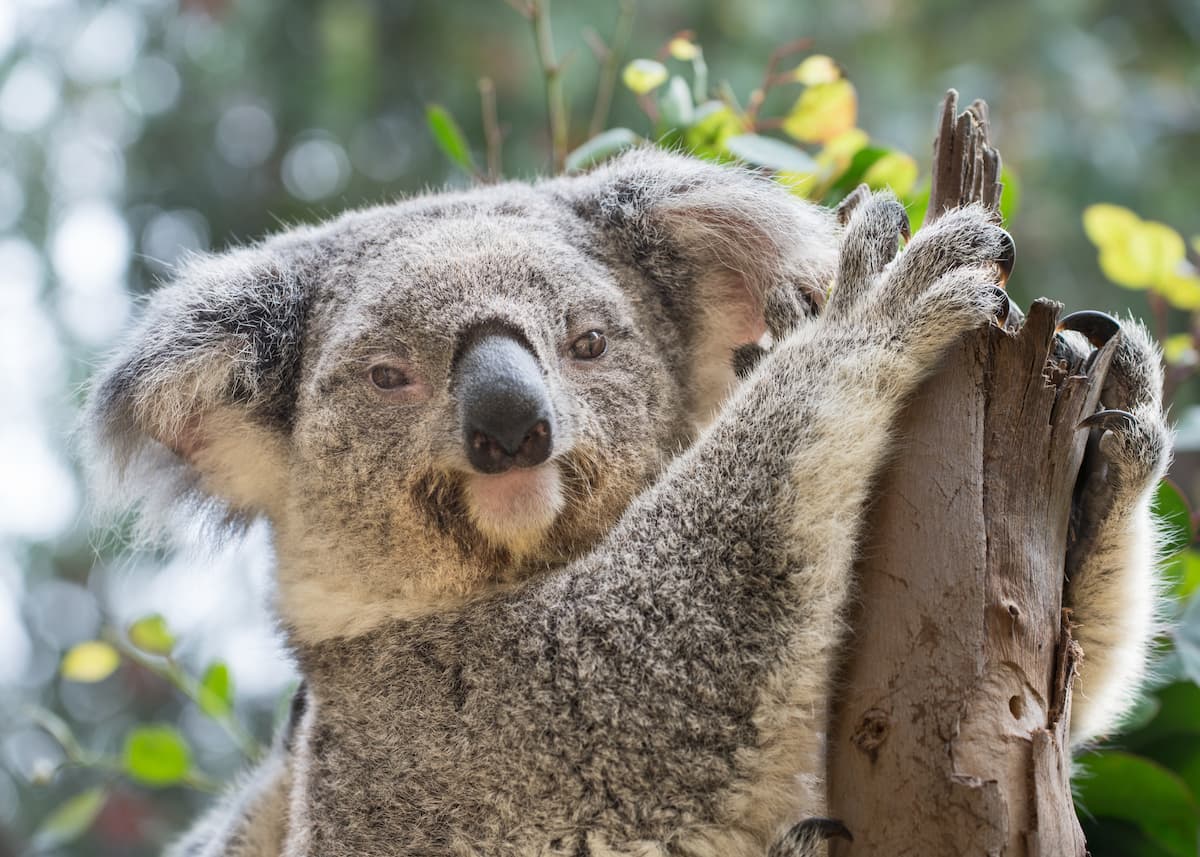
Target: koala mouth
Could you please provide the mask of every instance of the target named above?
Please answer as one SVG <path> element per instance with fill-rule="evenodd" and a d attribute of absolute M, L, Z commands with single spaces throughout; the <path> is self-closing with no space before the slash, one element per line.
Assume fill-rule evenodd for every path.
<path fill-rule="evenodd" d="M 519 554 L 528 552 L 539 544 L 555 522 L 565 506 L 563 481 L 558 467 L 552 460 L 534 468 L 515 468 L 499 474 L 472 473 L 465 481 L 465 492 L 469 513 L 476 528 L 493 544 Z"/>

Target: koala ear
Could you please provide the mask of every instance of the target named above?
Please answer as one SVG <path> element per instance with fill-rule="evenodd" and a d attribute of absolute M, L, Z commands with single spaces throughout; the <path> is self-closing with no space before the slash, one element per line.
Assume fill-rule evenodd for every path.
<path fill-rule="evenodd" d="M 771 179 L 742 168 L 724 166 L 651 148 L 634 150 L 583 177 L 558 181 L 556 189 L 583 219 L 599 226 L 606 234 L 603 242 L 619 259 L 632 260 L 661 299 L 665 309 L 696 348 L 714 359 L 697 364 L 709 377 L 696 379 L 698 389 L 711 389 L 732 377 L 734 353 L 741 347 L 758 341 L 767 330 L 777 337 L 819 306 L 835 273 L 840 229 L 832 212 L 800 200 Z"/>
<path fill-rule="evenodd" d="M 128 335 L 124 346 L 96 376 L 85 411 L 85 446 L 89 463 L 98 470 L 99 481 L 119 490 L 121 506 L 141 504 L 145 513 L 177 505 L 179 500 L 216 500 L 230 520 L 245 519 L 270 508 L 282 477 L 308 294 L 297 271 L 297 259 L 256 246 L 189 262 L 173 283 L 153 293 L 138 324 Z"/>

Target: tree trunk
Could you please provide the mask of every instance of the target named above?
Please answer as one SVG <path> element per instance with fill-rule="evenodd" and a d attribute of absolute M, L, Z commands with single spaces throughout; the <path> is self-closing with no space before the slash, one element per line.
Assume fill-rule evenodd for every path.
<path fill-rule="evenodd" d="M 860 598 L 831 728 L 828 767 L 830 815 L 843 821 L 855 840 L 833 842 L 835 857 L 965 857 L 972 855 L 1083 857 L 1086 851 L 1069 789 L 1070 691 L 1078 652 L 1061 606 L 1072 496 L 1088 437 L 1077 425 L 1094 411 L 1115 341 L 1096 352 L 1077 375 L 1051 360 L 1059 305 L 1036 301 L 1023 325 L 1015 315 L 1006 330 L 994 326 L 965 338 L 907 409 L 900 422 L 898 453 L 880 482 L 857 572 Z M 966 200 L 997 206 L 999 159 L 987 143 L 986 108 L 979 102 L 956 118 L 956 95 L 948 94 L 936 148 L 930 219 Z"/>

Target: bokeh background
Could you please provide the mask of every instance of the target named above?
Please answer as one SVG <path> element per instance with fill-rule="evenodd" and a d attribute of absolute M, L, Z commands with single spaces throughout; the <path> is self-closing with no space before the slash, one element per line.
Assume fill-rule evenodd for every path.
<path fill-rule="evenodd" d="M 93 526 L 72 433 L 88 374 L 136 310 L 137 302 L 185 254 L 219 249 L 345 209 L 468 178 L 438 150 L 424 123 L 427 103 L 445 104 L 482 157 L 479 77 L 494 81 L 508 176 L 532 176 L 549 165 L 543 90 L 528 22 L 502 0 L 242 0 L 0 0 L 0 853 L 155 854 L 243 763 L 246 732 L 266 742 L 296 678 L 266 611 L 270 557 L 264 528 L 212 550 L 185 532 L 175 548 L 133 548 L 121 527 Z M 874 139 L 927 162 L 937 101 L 949 86 L 992 105 L 993 137 L 1022 186 L 1012 223 L 1020 255 L 1010 290 L 1022 304 L 1043 293 L 1080 307 L 1150 313 L 1145 294 L 1107 284 L 1081 225 L 1081 211 L 1092 202 L 1114 202 L 1194 236 L 1200 233 L 1200 5 L 1193 0 L 1017 0 L 1001 4 L 888 0 L 731 3 L 718 0 L 658 0 L 639 4 L 624 58 L 655 55 L 672 33 L 688 27 L 703 46 L 713 87 L 723 81 L 743 97 L 759 84 L 771 49 L 801 36 L 838 61 L 859 91 L 859 123 Z M 1094 852 L 1150 855 L 1195 853 L 1195 792 L 1200 779 L 1200 703 L 1184 668 L 1166 669 L 1183 727 L 1159 734 L 1159 767 L 1182 757 L 1192 762 L 1171 769 L 1171 816 L 1151 822 L 1088 809 Z M 556 49 L 564 59 L 573 146 L 585 137 L 600 67 L 588 41 L 612 39 L 618 3 L 556 1 L 552 10 Z M 148 724 L 168 730 L 167 754 L 186 747 L 187 777 L 128 777 L 128 735 Z M 95 638 L 121 642 L 126 652 L 118 669 L 97 682 L 71 681 L 59 674 L 64 653 Z M 160 615 L 174 637 L 170 660 L 130 657 L 123 629 L 150 613 Z M 633 95 L 618 84 L 609 123 L 653 134 Z M 233 708 L 203 698 L 187 677 L 204 677 Z M 1187 488 L 1193 432 L 1184 434 L 1179 475 Z M 1184 384 L 1174 414 L 1186 423 L 1195 393 Z M 1174 310 L 1166 318 L 1173 332 L 1189 330 L 1189 316 Z M 227 665 L 232 691 L 223 686 L 214 664 Z M 1151 722 L 1160 704 L 1152 699 L 1138 726 Z"/>

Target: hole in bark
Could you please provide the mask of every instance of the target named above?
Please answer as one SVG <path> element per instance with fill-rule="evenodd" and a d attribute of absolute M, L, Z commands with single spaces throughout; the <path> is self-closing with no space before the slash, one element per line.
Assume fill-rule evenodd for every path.
<path fill-rule="evenodd" d="M 1018 696 L 1012 696 L 1009 701 L 1009 708 L 1013 718 L 1019 720 L 1022 718 L 1024 711 L 1024 706 L 1023 699 Z"/>

